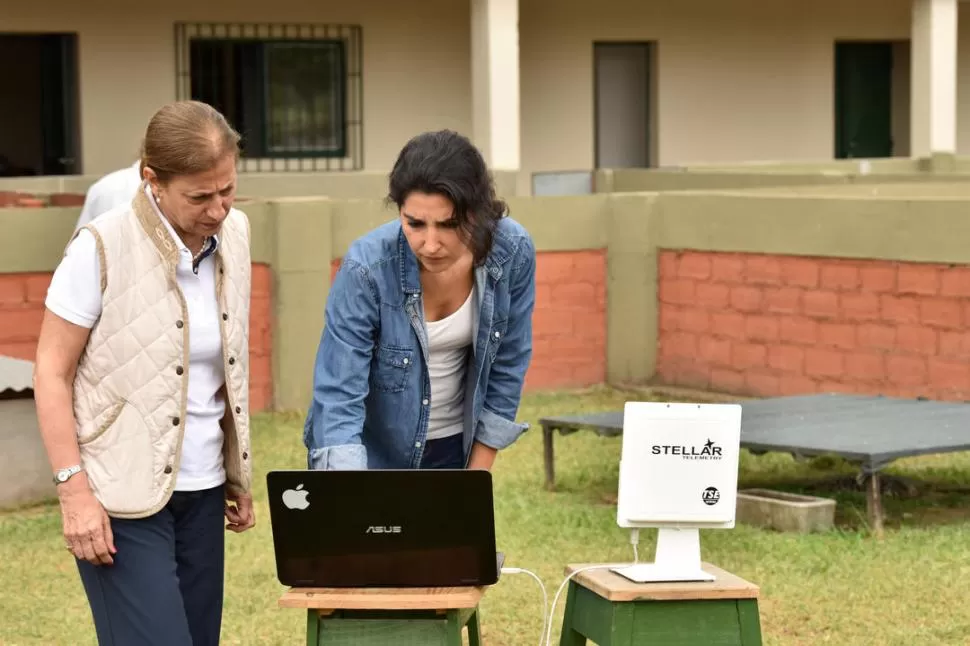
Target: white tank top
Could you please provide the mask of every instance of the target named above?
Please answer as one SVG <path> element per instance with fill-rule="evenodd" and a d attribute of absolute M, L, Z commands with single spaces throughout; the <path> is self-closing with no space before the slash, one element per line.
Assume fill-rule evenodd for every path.
<path fill-rule="evenodd" d="M 426 322 L 429 345 L 429 369 L 431 393 L 429 425 L 426 440 L 436 440 L 463 432 L 463 409 L 468 353 L 473 341 L 474 320 L 477 315 L 477 301 L 473 287 L 463 305 L 454 313 L 438 321 Z"/>

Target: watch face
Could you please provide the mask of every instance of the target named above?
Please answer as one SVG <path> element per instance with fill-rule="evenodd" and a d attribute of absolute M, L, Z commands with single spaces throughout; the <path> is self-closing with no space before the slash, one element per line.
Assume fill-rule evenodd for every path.
<path fill-rule="evenodd" d="M 66 468 L 58 471 L 55 476 L 56 481 L 60 483 L 66 482 L 76 470 L 73 468 Z"/>

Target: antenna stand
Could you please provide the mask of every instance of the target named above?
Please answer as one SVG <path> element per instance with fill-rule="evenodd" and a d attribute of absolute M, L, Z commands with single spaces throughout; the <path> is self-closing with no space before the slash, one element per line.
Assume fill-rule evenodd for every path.
<path fill-rule="evenodd" d="M 659 528 L 654 563 L 641 563 L 623 567 L 610 568 L 612 571 L 636 583 L 696 581 L 710 582 L 715 580 L 715 576 L 704 571 L 701 566 L 699 528 Z"/>

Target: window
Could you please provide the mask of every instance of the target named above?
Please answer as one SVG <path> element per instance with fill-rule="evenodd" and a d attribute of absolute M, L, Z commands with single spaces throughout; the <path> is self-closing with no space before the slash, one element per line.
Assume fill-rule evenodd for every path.
<path fill-rule="evenodd" d="M 178 97 L 204 101 L 219 109 L 242 135 L 243 170 L 357 170 L 363 167 L 361 126 L 360 35 L 358 27 L 299 25 L 194 25 L 180 24 L 176 26 L 179 46 Z"/>

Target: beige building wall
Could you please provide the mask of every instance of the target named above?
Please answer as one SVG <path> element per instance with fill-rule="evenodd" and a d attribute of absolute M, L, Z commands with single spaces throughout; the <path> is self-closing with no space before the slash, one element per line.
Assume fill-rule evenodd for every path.
<path fill-rule="evenodd" d="M 175 98 L 175 22 L 257 22 L 266 23 L 303 22 L 360 24 L 363 31 L 363 83 L 364 159 L 368 169 L 387 169 L 408 137 L 426 129 L 449 127 L 471 134 L 469 31 L 470 13 L 465 0 L 423 0 L 419 3 L 404 3 L 393 0 L 361 0 L 354 2 L 309 2 L 305 0 L 209 0 L 168 0 L 162 3 L 134 4 L 117 0 L 78 2 L 74 0 L 37 0 L 27 3 L 5 2 L 0 13 L 0 31 L 77 32 L 79 36 L 82 156 L 84 173 L 101 173 L 125 164 L 135 154 L 147 120 L 158 106 Z"/>
<path fill-rule="evenodd" d="M 637 0 L 524 0 L 521 12 L 522 46 L 523 166 L 546 169 L 589 168 L 594 162 L 592 41 L 657 41 L 657 160 L 660 165 L 733 161 L 828 159 L 834 155 L 833 89 L 834 41 L 838 39 L 896 40 L 909 38 L 910 4 L 907 0 L 735 0 L 731 2 L 708 0 L 645 2 Z"/>
<path fill-rule="evenodd" d="M 520 0 L 522 168 L 527 171 L 585 169 L 594 165 L 593 90 L 593 41 L 657 41 L 657 126 L 656 161 L 661 165 L 777 160 L 824 160 L 833 157 L 833 42 L 838 39 L 908 40 L 912 16 L 909 0 L 689 0 L 598 0 Z M 174 21 L 304 22 L 361 24 L 364 62 L 363 114 L 366 170 L 386 170 L 407 138 L 422 130 L 445 127 L 472 133 L 469 2 L 465 0 L 426 0 L 420 3 L 370 0 L 310 4 L 301 0 L 176 1 L 137 6 L 116 0 L 91 3 L 66 0 L 39 0 L 21 4 L 7 3 L 0 15 L 0 31 L 73 31 L 79 33 L 82 158 L 85 174 L 102 173 L 129 162 L 151 111 L 175 97 Z M 970 113 L 970 13 L 960 19 L 959 115 Z M 959 152 L 970 153 L 970 118 L 958 120 Z"/>

